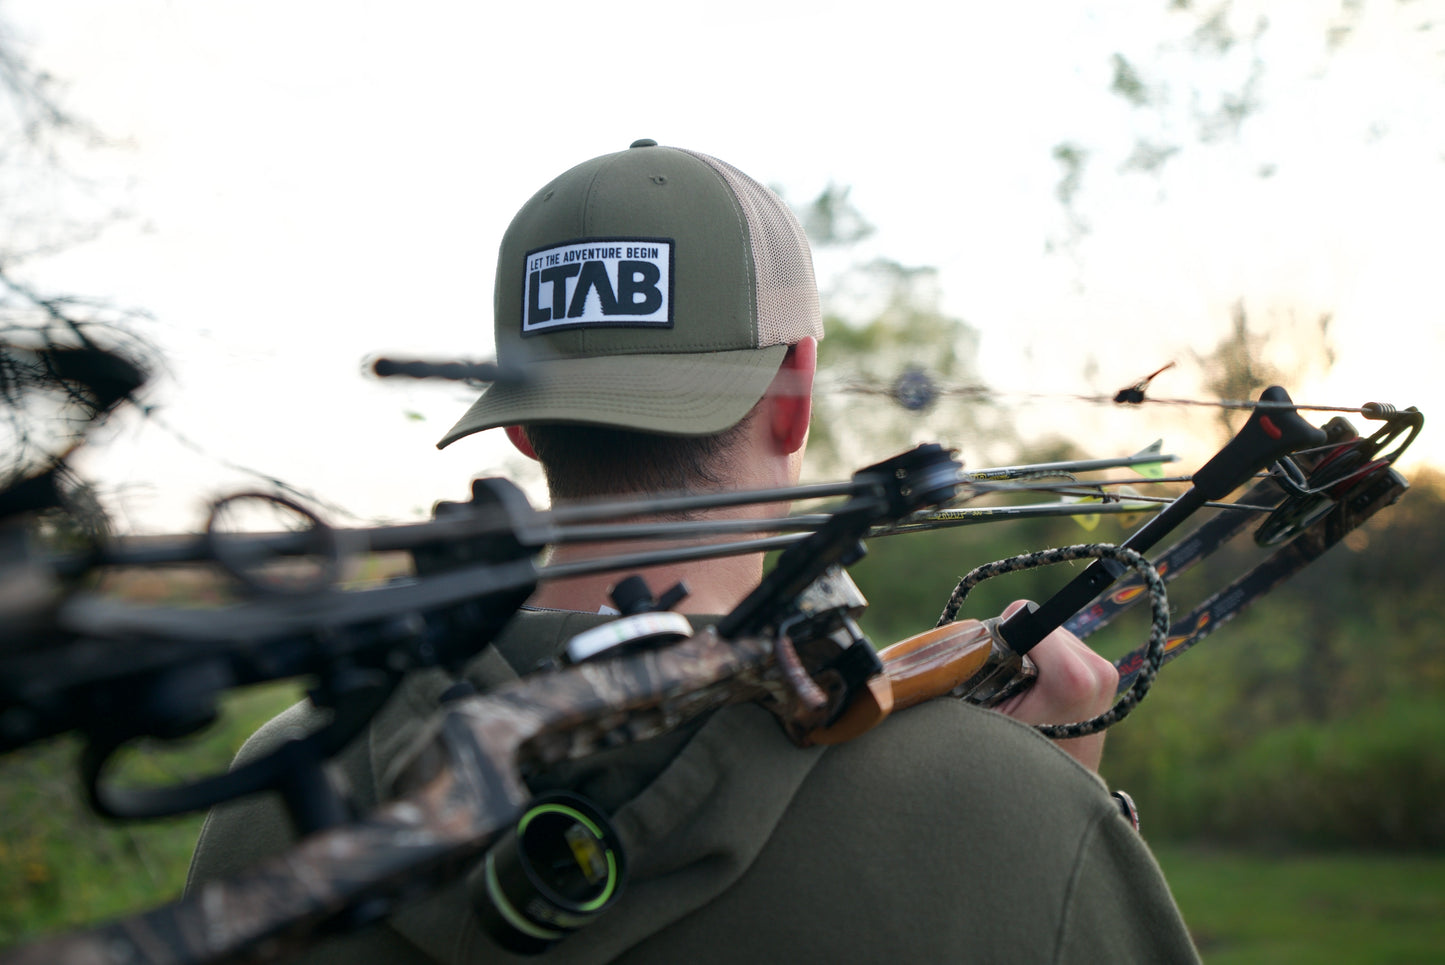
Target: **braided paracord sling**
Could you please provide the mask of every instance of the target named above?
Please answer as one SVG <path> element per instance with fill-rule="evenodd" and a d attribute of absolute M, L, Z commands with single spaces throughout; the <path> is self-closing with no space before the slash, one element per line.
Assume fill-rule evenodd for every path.
<path fill-rule="evenodd" d="M 1013 557 L 980 566 L 965 575 L 952 593 L 936 625 L 941 626 L 952 621 L 969 591 L 983 580 L 1007 573 L 1086 558 L 1110 559 L 1133 568 L 1140 576 L 1150 597 L 1152 616 L 1151 630 L 1144 664 L 1129 690 L 1107 711 L 1089 720 L 1069 724 L 1037 725 L 1038 731 L 1053 739 L 1065 739 L 1085 736 L 1099 732 L 1124 718 L 1146 695 L 1162 662 L 1170 620 L 1165 584 L 1155 569 L 1139 552 L 1109 544 L 1080 544 L 1065 547 L 1053 548 Z"/>

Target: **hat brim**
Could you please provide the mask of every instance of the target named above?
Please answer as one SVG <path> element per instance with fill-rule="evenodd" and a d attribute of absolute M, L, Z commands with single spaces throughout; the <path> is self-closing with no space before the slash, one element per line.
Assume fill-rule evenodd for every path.
<path fill-rule="evenodd" d="M 539 423 L 588 424 L 675 435 L 709 435 L 737 424 L 764 395 L 786 356 L 786 344 L 757 349 L 704 353 L 604 356 L 533 361 L 526 366 L 519 381 L 493 384 L 437 444 L 440 449 L 467 435 L 499 426 Z"/>

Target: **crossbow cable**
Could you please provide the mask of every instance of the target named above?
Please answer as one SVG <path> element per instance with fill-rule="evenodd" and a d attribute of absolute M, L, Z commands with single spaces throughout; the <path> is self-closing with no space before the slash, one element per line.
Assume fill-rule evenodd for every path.
<path fill-rule="evenodd" d="M 1293 408 L 1257 408 L 1232 440 L 1193 476 L 1193 486 L 1120 545 L 1140 553 L 1146 551 L 1207 502 L 1222 499 L 1262 470 L 1289 454 L 1327 442 L 1325 433 L 1302 418 Z M 1038 608 L 1017 611 L 999 630 L 1014 650 L 1022 655 L 1090 603 L 1098 594 L 1124 574 L 1121 564 L 1101 558 Z M 1274 385 L 1263 392 L 1259 401 L 1286 405 L 1291 401 L 1285 389 Z"/>
<path fill-rule="evenodd" d="M 1332 418 L 1324 427 L 1329 442 L 1323 449 L 1280 460 L 1277 473 L 1254 486 L 1240 499 L 1243 504 L 1277 506 L 1255 532 L 1253 541 L 1263 547 L 1278 547 L 1270 556 L 1174 621 L 1167 636 L 1164 663 L 1176 658 L 1238 614 L 1244 608 L 1320 556 L 1379 511 L 1395 503 L 1409 489 L 1409 482 L 1392 466 L 1423 426 L 1423 416 L 1415 407 L 1399 411 L 1388 405 L 1370 404 L 1360 410 L 1366 417 L 1385 421 L 1383 428 L 1363 439 L 1344 418 Z M 1226 511 L 1201 524 L 1152 560 L 1166 582 L 1173 580 L 1247 528 L 1251 513 Z M 1131 578 L 1120 583 L 1066 622 L 1066 628 L 1083 639 L 1103 627 L 1138 600 L 1141 584 Z M 1129 686 L 1146 662 L 1145 648 L 1139 647 L 1117 661 L 1121 690 Z"/>
<path fill-rule="evenodd" d="M 935 630 L 886 649 L 880 655 L 895 693 L 890 708 L 860 706 L 831 728 L 812 734 L 814 743 L 836 743 L 872 726 L 890 711 L 946 692 L 989 707 L 1030 686 L 1036 674 L 1026 655 L 1039 641 L 1070 619 L 1132 567 L 1147 590 L 1155 613 L 1149 642 L 1141 650 L 1143 672 L 1132 676 L 1128 694 L 1107 712 L 1091 720 L 1040 727 L 1051 738 L 1071 738 L 1093 733 L 1118 721 L 1144 696 L 1164 655 L 1169 618 L 1163 581 L 1141 554 L 1204 504 L 1224 497 L 1275 461 L 1325 441 L 1325 432 L 1307 423 L 1290 407 L 1286 390 L 1271 386 L 1260 398 L 1270 406 L 1256 409 L 1239 433 L 1193 477 L 1194 485 L 1118 547 L 1096 544 L 1031 554 L 981 567 L 966 576 L 956 589 Z M 1090 556 L 1097 560 L 1041 606 L 1023 608 L 1004 620 L 952 622 L 965 595 L 976 582 L 1001 573 Z"/>

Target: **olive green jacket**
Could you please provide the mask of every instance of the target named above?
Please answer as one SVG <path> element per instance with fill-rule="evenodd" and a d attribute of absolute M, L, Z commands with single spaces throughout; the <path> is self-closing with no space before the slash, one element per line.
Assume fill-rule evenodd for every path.
<path fill-rule="evenodd" d="M 381 923 L 315 947 L 302 961 L 316 965 L 546 962 L 550 965 L 617 963 L 1192 962 L 1198 958 L 1158 867 L 1099 779 L 1027 726 L 956 700 L 936 700 L 890 717 L 881 727 L 845 745 L 801 750 L 790 743 L 770 714 L 754 705 L 725 708 L 686 732 L 612 751 L 533 781 L 533 790 L 570 785 L 611 812 L 632 866 L 625 892 L 616 907 L 539 958 L 516 957 L 498 949 L 477 927 L 461 881 Z M 191 869 L 191 884 L 227 874 L 283 847 L 293 836 L 276 800 L 263 796 L 218 807 L 206 821 Z M 438 673 L 410 677 L 364 738 L 346 751 L 339 764 L 364 805 L 377 800 L 379 780 L 429 717 L 446 682 Z M 558 650 L 571 635 L 598 621 L 589 615 L 523 611 L 467 674 L 483 687 L 496 685 Z M 240 752 L 243 761 L 314 725 L 314 713 L 300 704 L 264 726 Z"/>

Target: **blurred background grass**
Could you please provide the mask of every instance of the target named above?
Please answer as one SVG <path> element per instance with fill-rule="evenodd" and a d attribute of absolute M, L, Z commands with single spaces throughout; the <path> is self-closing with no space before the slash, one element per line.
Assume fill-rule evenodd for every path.
<path fill-rule="evenodd" d="M 190 815 L 153 821 L 121 823 L 101 818 L 89 810 L 77 772 L 78 740 L 65 736 L 0 757 L 0 948 L 32 936 L 140 910 L 179 895 L 204 815 Z M 257 725 L 299 698 L 298 688 L 290 682 L 233 694 L 226 699 L 222 719 L 200 738 L 128 755 L 121 778 L 167 781 L 225 768 L 234 752 Z"/>

